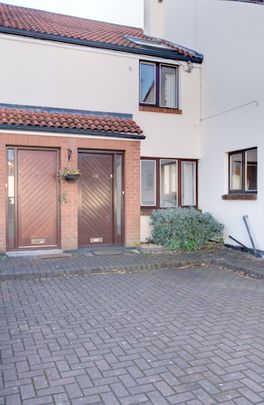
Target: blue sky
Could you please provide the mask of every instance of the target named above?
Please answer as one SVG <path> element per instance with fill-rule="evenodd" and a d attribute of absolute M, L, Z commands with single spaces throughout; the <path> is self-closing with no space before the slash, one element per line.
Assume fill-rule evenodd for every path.
<path fill-rule="evenodd" d="M 22 6 L 41 9 L 66 14 L 74 15 L 82 17 L 117 23 L 127 25 L 143 27 L 143 0 L 3 0 L 4 3 L 12 4 Z"/>

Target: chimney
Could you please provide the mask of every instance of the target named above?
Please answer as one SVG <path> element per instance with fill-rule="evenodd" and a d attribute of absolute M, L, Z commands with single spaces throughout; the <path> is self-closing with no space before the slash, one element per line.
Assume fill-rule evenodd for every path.
<path fill-rule="evenodd" d="M 158 37 L 163 37 L 164 31 L 164 0 L 144 0 L 144 31 L 146 35 L 148 35 Z"/>

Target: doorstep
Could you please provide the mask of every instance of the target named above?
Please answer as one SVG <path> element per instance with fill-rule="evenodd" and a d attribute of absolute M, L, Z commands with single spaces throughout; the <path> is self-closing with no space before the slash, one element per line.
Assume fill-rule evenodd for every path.
<path fill-rule="evenodd" d="M 6 253 L 6 256 L 11 257 L 26 257 L 41 256 L 45 256 L 62 254 L 64 252 L 60 249 L 50 249 L 44 250 L 28 250 L 10 251 Z"/>

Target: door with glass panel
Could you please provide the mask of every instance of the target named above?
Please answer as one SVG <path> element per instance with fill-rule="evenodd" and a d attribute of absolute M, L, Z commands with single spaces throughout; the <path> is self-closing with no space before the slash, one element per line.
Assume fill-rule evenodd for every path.
<path fill-rule="evenodd" d="M 123 243 L 123 167 L 123 153 L 118 153 L 95 151 L 79 151 L 78 156 L 78 166 L 81 172 L 81 178 L 79 184 L 79 204 L 78 231 L 79 247 L 101 245 L 111 245 L 115 244 L 119 245 Z"/>
<path fill-rule="evenodd" d="M 58 183 L 57 179 L 58 165 L 57 150 L 39 149 L 29 149 L 10 147 L 7 150 L 7 245 L 9 250 L 25 248 L 57 247 L 59 243 L 58 238 Z"/>

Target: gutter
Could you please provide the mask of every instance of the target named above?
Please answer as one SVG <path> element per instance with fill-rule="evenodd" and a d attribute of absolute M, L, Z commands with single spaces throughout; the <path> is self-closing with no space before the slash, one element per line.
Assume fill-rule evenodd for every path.
<path fill-rule="evenodd" d="M 186 61 L 186 62 L 190 61 L 194 63 L 201 64 L 203 61 L 203 55 L 190 57 L 179 54 L 175 51 L 165 49 L 161 50 L 151 49 L 140 47 L 142 48 L 135 48 L 131 47 L 112 44 L 108 43 L 86 40 L 58 35 L 38 32 L 34 32 L 27 30 L 16 29 L 4 26 L 0 26 L 0 33 L 20 36 L 43 40 L 46 40 L 78 45 L 83 46 L 102 49 L 117 51 L 142 55 L 152 56 L 174 60 Z"/>

